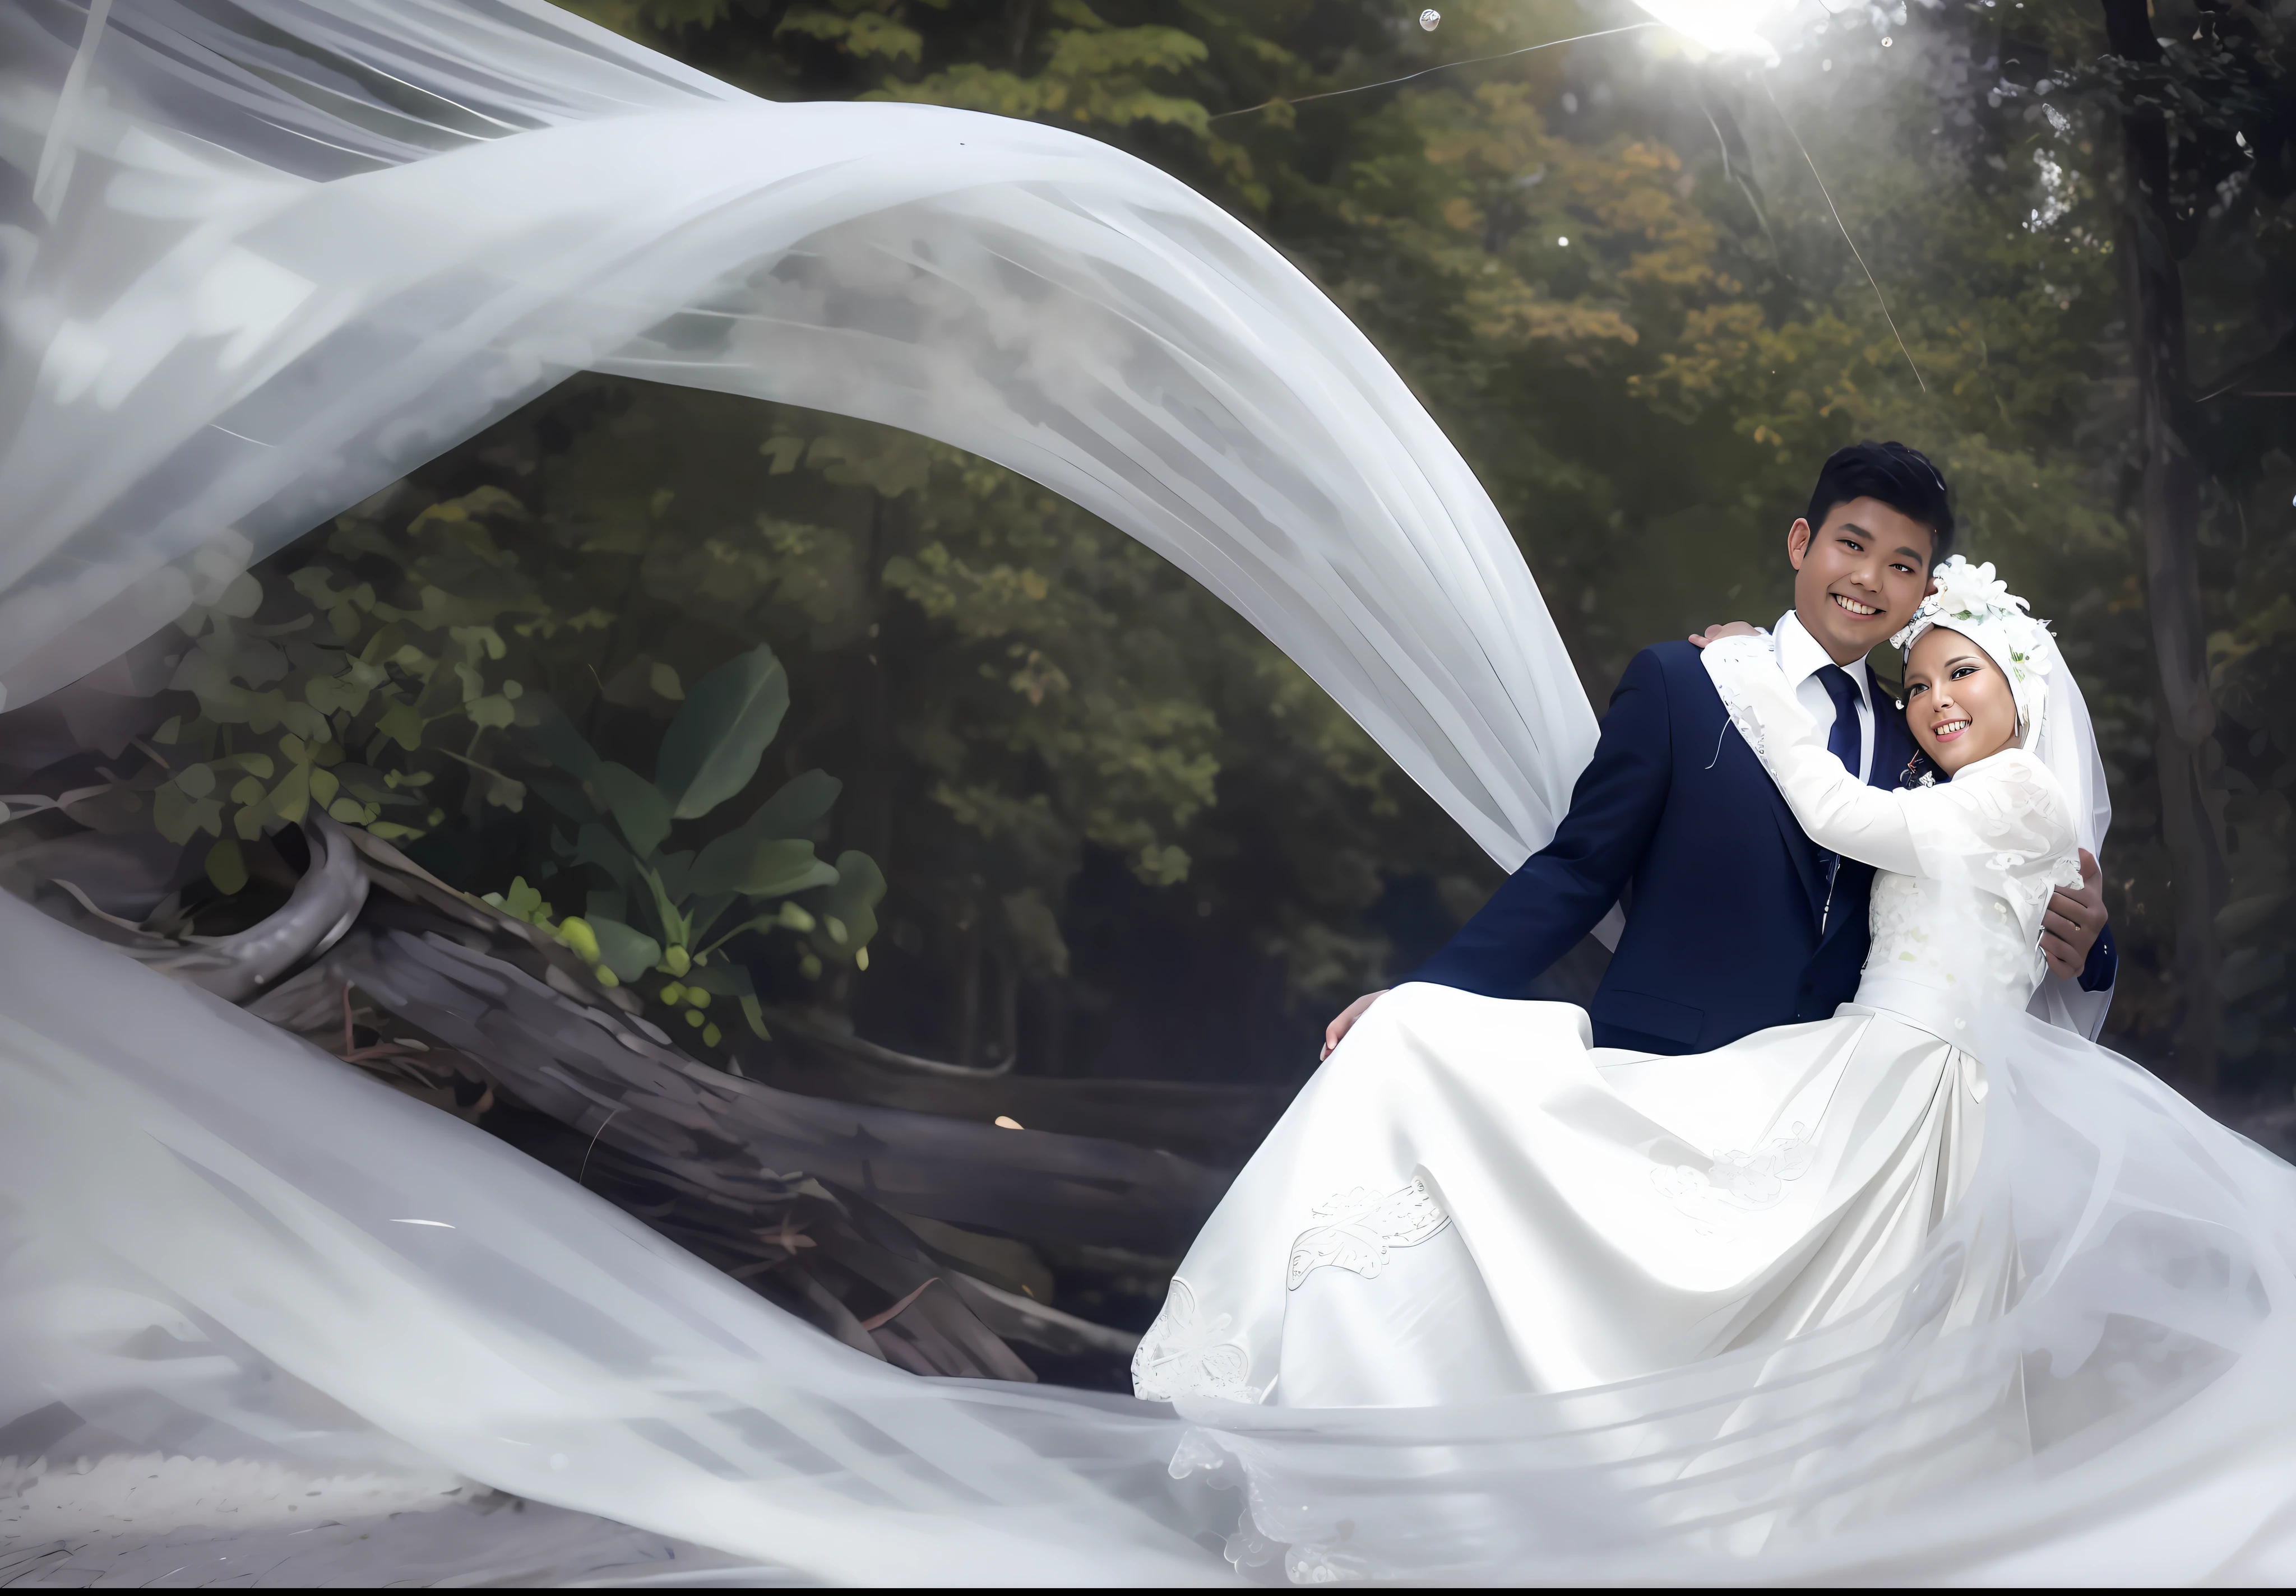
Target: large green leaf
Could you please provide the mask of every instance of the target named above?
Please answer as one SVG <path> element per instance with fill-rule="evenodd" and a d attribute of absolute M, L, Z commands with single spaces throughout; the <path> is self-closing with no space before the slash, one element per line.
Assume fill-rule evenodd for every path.
<path fill-rule="evenodd" d="M 754 896 L 800 891 L 832 881 L 834 873 L 825 863 L 810 872 L 804 866 L 813 859 L 808 841 L 801 853 L 793 848 L 766 849 L 766 843 L 803 841 L 835 802 L 842 782 L 816 769 L 791 779 L 739 827 L 706 846 L 685 880 L 686 890 L 700 896 L 731 891 Z M 777 884 L 794 880 L 800 883 L 793 886 Z"/>
<path fill-rule="evenodd" d="M 524 729 L 526 739 L 547 761 L 581 782 L 594 779 L 603 761 L 564 713 L 550 700 L 535 694 L 530 701 L 537 717 L 536 724 Z"/>
<path fill-rule="evenodd" d="M 755 897 L 781 896 L 834 883 L 839 877 L 834 868 L 816 857 L 809 839 L 758 837 L 746 827 L 711 842 L 696 859 L 684 883 L 691 895 L 704 896 L 724 892 L 736 892 Z"/>
<path fill-rule="evenodd" d="M 603 819 L 603 813 L 586 790 L 568 782 L 543 777 L 529 783 L 530 789 L 552 808 L 580 824 Z"/>
<path fill-rule="evenodd" d="M 660 855 L 649 861 L 661 884 L 664 894 L 674 901 L 681 901 L 689 895 L 688 878 L 695 855 L 689 850 Z"/>
<path fill-rule="evenodd" d="M 653 938 L 616 920 L 599 918 L 588 921 L 596 937 L 601 959 L 624 984 L 636 980 L 662 959 L 662 946 Z"/>
<path fill-rule="evenodd" d="M 693 684 L 663 740 L 657 765 L 657 784 L 670 799 L 676 818 L 694 818 L 739 793 L 753 776 L 789 706 L 787 674 L 769 648 L 762 645 L 704 675 Z"/>
<path fill-rule="evenodd" d="M 827 814 L 841 791 L 842 782 L 816 768 L 792 778 L 774 793 L 742 828 L 759 837 L 776 838 L 807 837 Z"/>
<path fill-rule="evenodd" d="M 656 786 L 619 762 L 599 761 L 586 780 L 589 787 L 608 806 L 635 853 L 642 858 L 653 853 L 667 836 L 672 823 L 668 800 Z"/>

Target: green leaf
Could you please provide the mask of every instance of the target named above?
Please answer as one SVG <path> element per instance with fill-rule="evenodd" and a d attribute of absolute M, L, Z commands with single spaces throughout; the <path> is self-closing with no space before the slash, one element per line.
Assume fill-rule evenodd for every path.
<path fill-rule="evenodd" d="M 586 779 L 591 790 L 606 804 L 636 854 L 643 857 L 654 852 L 667 836 L 671 823 L 668 801 L 659 789 L 626 766 L 611 761 L 600 761 Z"/>
<path fill-rule="evenodd" d="M 291 733 L 311 742 L 323 741 L 330 736 L 331 728 L 325 716 L 307 703 L 285 701 L 283 696 L 275 693 L 263 696 L 281 699 L 277 712 L 279 720 Z"/>
<path fill-rule="evenodd" d="M 756 837 L 746 828 L 715 840 L 703 850 L 685 880 L 688 891 L 700 896 L 734 891 L 755 897 L 781 896 L 836 882 L 839 872 L 815 855 L 811 842 L 804 839 Z"/>
<path fill-rule="evenodd" d="M 688 850 L 659 855 L 648 862 L 654 870 L 665 896 L 675 901 L 681 901 L 689 895 L 689 875 L 694 855 Z"/>
<path fill-rule="evenodd" d="M 760 1005 L 756 996 L 752 994 L 744 994 L 739 1000 L 741 1008 L 749 1025 L 755 1035 L 761 1040 L 770 1040 L 770 1035 L 764 1023 Z"/>
<path fill-rule="evenodd" d="M 725 913 L 740 900 L 739 894 L 723 892 L 701 897 L 686 910 L 690 936 L 694 945 L 708 945 L 709 933 Z"/>
<path fill-rule="evenodd" d="M 299 763 L 292 766 L 270 793 L 267 800 L 270 808 L 283 822 L 298 823 L 303 819 L 309 806 L 311 765 Z"/>
<path fill-rule="evenodd" d="M 377 730 L 380 735 L 397 742 L 406 751 L 414 752 L 421 746 L 423 732 L 423 719 L 414 703 L 402 702 L 395 705 L 379 717 Z"/>
<path fill-rule="evenodd" d="M 848 957 L 872 940 L 878 928 L 874 909 L 888 889 L 882 872 L 869 855 L 850 849 L 837 858 L 837 882 L 812 898 L 811 909 L 824 922 L 824 930 L 816 937 L 815 945 L 834 956 Z M 839 940 L 827 934 L 826 922 L 832 919 L 840 922 L 847 935 Z"/>
<path fill-rule="evenodd" d="M 742 829 L 762 838 L 808 837 L 833 805 L 841 791 L 842 782 L 816 768 L 793 777 L 764 803 Z"/>
<path fill-rule="evenodd" d="M 586 792 L 570 783 L 556 780 L 542 779 L 530 783 L 532 790 L 554 809 L 578 823 L 597 822 L 603 819 L 603 814 Z"/>
<path fill-rule="evenodd" d="M 789 706 L 787 674 L 769 648 L 762 645 L 704 675 L 689 689 L 687 699 L 664 736 L 657 765 L 657 784 L 671 798 L 675 817 L 693 819 L 737 794 L 753 776 Z"/>
<path fill-rule="evenodd" d="M 643 877 L 636 860 L 625 845 L 601 823 L 594 822 L 584 824 L 578 831 L 573 862 L 578 864 L 589 863 L 601 867 L 626 893 L 638 888 Z"/>
<path fill-rule="evenodd" d="M 474 727 L 491 729 L 505 727 L 512 724 L 515 712 L 511 699 L 498 694 L 472 700 L 465 705 L 465 716 Z"/>
<path fill-rule="evenodd" d="M 537 888 L 529 884 L 521 875 L 514 879 L 511 888 L 505 896 L 503 907 L 514 917 L 531 922 L 535 921 L 538 913 L 546 913 L 550 907 L 542 897 Z"/>
<path fill-rule="evenodd" d="M 688 989 L 697 988 L 718 996 L 746 996 L 755 994 L 754 981 L 749 970 L 721 957 L 689 972 L 680 979 Z"/>
<path fill-rule="evenodd" d="M 617 920 L 587 917 L 600 950 L 600 960 L 624 983 L 636 981 L 661 960 L 662 949 L 655 939 Z"/>
<path fill-rule="evenodd" d="M 554 703 L 538 694 L 532 695 L 537 724 L 524 730 L 526 736 L 548 762 L 584 782 L 593 781 L 603 763 L 569 718 Z"/>
<path fill-rule="evenodd" d="M 205 863 L 206 874 L 219 892 L 226 896 L 235 896 L 246 887 L 250 878 L 238 842 L 226 837 L 216 842 L 208 852 Z"/>

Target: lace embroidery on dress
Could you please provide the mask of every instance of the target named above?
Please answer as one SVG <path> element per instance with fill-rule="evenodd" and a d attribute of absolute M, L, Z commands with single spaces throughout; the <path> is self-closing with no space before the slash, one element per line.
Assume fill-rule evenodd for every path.
<path fill-rule="evenodd" d="M 1208 1319 L 1185 1280 L 1173 1278 L 1166 1303 L 1136 1349 L 1130 1368 L 1136 1395 L 1142 1400 L 1166 1401 L 1182 1395 L 1200 1395 L 1247 1403 L 1259 1403 L 1264 1391 L 1247 1383 L 1251 1361 L 1247 1348 L 1226 1337 L 1234 1322 L 1230 1314 Z"/>
<path fill-rule="evenodd" d="M 1287 1288 L 1296 1289 L 1314 1269 L 1328 1265 L 1349 1270 L 1368 1280 L 1379 1276 L 1393 1247 L 1418 1245 L 1441 1232 L 1451 1221 L 1428 1189 L 1423 1176 L 1415 1176 L 1409 1186 L 1383 1195 L 1360 1186 L 1333 1196 L 1314 1208 L 1312 1216 L 1324 1222 L 1301 1232 L 1293 1244 L 1286 1280 Z"/>
<path fill-rule="evenodd" d="M 1784 1199 L 1784 1183 L 1798 1180 L 1808 1171 L 1816 1154 L 1815 1140 L 1807 1124 L 1796 1120 L 1784 1135 L 1772 1138 L 1751 1153 L 1737 1150 L 1718 1152 L 1703 1172 L 1691 1166 L 1660 1166 L 1651 1170 L 1652 1183 L 1685 1215 L 1701 1235 L 1725 1234 L 1735 1230 L 1734 1215 L 1769 1209 Z"/>
<path fill-rule="evenodd" d="M 1766 633 L 1751 637 L 1731 637 L 1708 645 L 1706 652 L 1732 668 L 1709 669 L 1710 678 L 1730 716 L 1732 725 L 1767 767 L 1771 765 L 1765 726 L 1755 697 L 1747 690 L 1744 678 L 1736 667 L 1761 668 L 1773 663 L 1775 644 Z"/>

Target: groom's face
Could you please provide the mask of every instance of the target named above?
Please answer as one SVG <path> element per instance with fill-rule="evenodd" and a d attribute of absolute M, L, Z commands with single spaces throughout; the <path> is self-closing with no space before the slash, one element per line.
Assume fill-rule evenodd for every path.
<path fill-rule="evenodd" d="M 1929 572 L 1933 540 L 1932 529 L 1874 498 L 1861 498 L 1837 504 L 1827 513 L 1824 526 L 1813 530 L 1806 520 L 1797 519 L 1789 533 L 1789 554 L 1795 569 L 1795 610 L 1802 624 L 1837 663 L 1849 666 L 1909 622 L 1931 585 Z"/>

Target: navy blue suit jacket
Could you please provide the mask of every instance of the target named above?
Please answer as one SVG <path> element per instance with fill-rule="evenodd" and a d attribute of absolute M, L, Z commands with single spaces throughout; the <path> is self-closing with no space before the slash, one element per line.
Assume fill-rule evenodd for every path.
<path fill-rule="evenodd" d="M 1833 872 L 1727 715 L 1693 645 L 1677 641 L 1643 650 L 1628 666 L 1603 722 L 1597 748 L 1551 845 L 1530 857 L 1433 959 L 1409 978 L 1495 996 L 1517 997 L 1625 897 L 1628 921 L 1589 1008 L 1596 1044 L 1668 1055 L 1708 1051 L 1767 1027 L 1824 1019 L 1854 995 L 1868 948 L 1872 866 L 1845 858 Z M 1915 749 L 1902 716 L 1861 663 L 1875 714 L 1872 784 L 1893 789 Z M 2108 929 L 2091 955 L 2081 986 L 2101 991 L 2117 969 Z"/>

